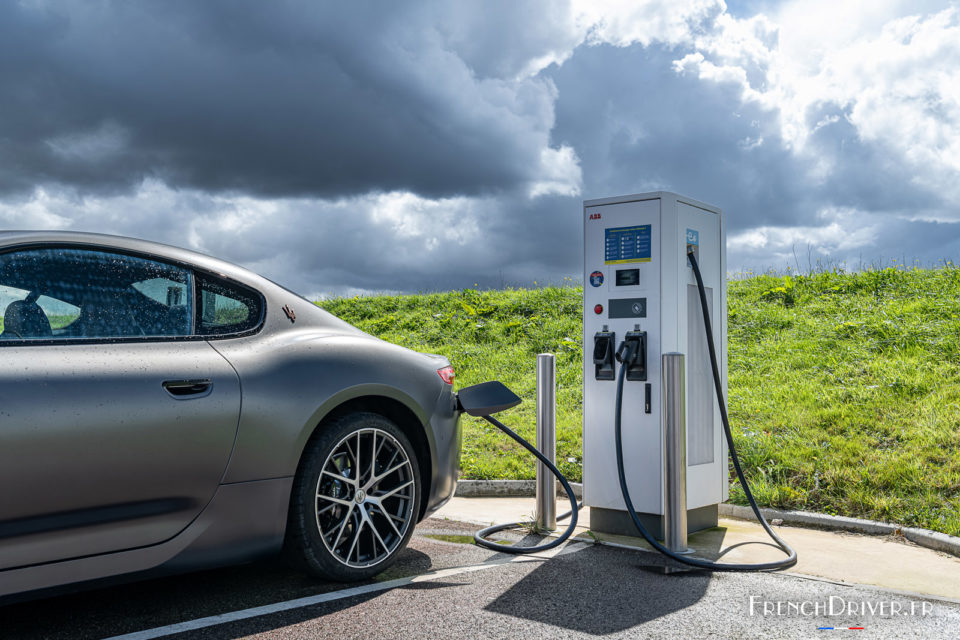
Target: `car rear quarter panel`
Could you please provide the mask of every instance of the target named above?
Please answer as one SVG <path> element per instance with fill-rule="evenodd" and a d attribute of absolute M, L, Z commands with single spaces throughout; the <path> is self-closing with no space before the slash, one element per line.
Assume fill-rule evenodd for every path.
<path fill-rule="evenodd" d="M 364 396 L 381 396 L 399 401 L 414 413 L 422 426 L 428 424 L 443 387 L 432 361 L 424 355 L 360 334 L 345 334 L 314 328 L 304 328 L 245 338 L 212 341 L 213 346 L 231 362 L 239 374 L 243 398 L 237 441 L 223 482 L 230 483 L 289 476 L 295 473 L 303 449 L 314 429 L 328 413 L 348 400 Z M 437 449 L 430 428 L 424 430 L 432 452 Z"/>

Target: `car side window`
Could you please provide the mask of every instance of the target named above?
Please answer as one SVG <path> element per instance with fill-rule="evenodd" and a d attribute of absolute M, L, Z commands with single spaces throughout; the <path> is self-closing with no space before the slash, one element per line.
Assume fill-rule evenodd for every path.
<path fill-rule="evenodd" d="M 234 283 L 198 274 L 199 290 L 198 302 L 199 306 L 199 325 L 198 334 L 206 336 L 213 336 L 242 333 L 253 330 L 260 325 L 263 313 L 263 304 L 261 296 L 252 290 Z"/>
<path fill-rule="evenodd" d="M 0 307 L 3 311 L 3 330 L 0 334 L 0 341 L 25 340 L 129 339 L 164 337 L 184 337 L 192 334 L 192 272 L 181 267 L 131 255 L 68 247 L 53 247 L 21 250 L 0 254 Z"/>

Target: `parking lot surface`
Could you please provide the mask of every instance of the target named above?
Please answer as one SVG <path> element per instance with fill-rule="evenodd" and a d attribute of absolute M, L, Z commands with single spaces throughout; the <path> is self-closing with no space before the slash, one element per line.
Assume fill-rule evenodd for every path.
<path fill-rule="evenodd" d="M 203 639 L 224 638 L 506 638 L 529 637 L 573 638 L 606 637 L 806 637 L 856 626 L 862 637 L 956 637 L 960 626 L 960 603 L 782 574 L 714 574 L 684 571 L 665 575 L 660 557 L 649 553 L 573 542 L 551 557 L 514 557 L 481 549 L 468 542 L 474 526 L 435 518 L 423 522 L 397 564 L 375 581 L 358 586 L 318 582 L 275 561 L 119 585 L 0 607 L 0 638 L 84 639 L 123 636 Z"/>

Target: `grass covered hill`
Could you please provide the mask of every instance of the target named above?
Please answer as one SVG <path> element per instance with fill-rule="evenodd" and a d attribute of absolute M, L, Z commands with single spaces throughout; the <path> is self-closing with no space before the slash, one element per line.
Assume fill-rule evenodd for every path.
<path fill-rule="evenodd" d="M 808 276 L 761 275 L 728 282 L 729 402 L 734 436 L 754 493 L 762 505 L 884 520 L 960 535 L 960 270 L 952 265 L 934 270 L 887 268 L 850 274 L 829 272 Z M 500 418 L 532 441 L 535 429 L 535 356 L 543 351 L 557 354 L 558 466 L 572 481 L 581 479 L 581 289 L 576 287 L 541 288 L 334 299 L 317 304 L 377 337 L 418 350 L 446 355 L 456 368 L 458 387 L 499 378 L 526 401 Z M 469 478 L 533 478 L 534 459 L 485 422 L 464 415 L 463 474 Z M 735 480 L 731 492 L 732 502 L 746 503 Z"/>

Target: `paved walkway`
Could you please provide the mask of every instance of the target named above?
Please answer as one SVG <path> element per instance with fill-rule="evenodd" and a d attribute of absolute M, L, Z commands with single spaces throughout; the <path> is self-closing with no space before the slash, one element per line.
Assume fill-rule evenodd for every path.
<path fill-rule="evenodd" d="M 798 564 L 788 572 L 844 583 L 874 586 L 896 591 L 940 597 L 960 602 L 960 558 L 923 548 L 899 538 L 888 536 L 871 536 L 785 526 L 779 526 L 776 531 L 798 552 Z M 779 549 L 768 544 L 769 539 L 758 522 L 722 518 L 717 528 L 691 535 L 687 542 L 704 557 L 722 556 L 721 562 L 754 562 L 772 560 L 783 556 Z M 457 498 L 452 499 L 435 517 L 485 525 L 532 519 L 534 506 L 533 498 Z M 645 541 L 620 536 L 596 535 L 603 541 L 639 547 L 652 551 Z M 581 511 L 577 535 L 589 539 L 589 507 Z M 565 499 L 557 503 L 558 513 L 565 511 L 569 504 Z"/>

